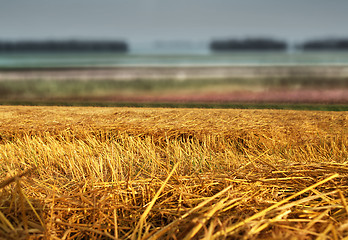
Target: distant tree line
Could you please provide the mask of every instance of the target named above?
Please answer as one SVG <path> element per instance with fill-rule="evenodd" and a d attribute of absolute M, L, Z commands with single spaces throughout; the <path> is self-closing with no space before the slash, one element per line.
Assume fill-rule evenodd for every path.
<path fill-rule="evenodd" d="M 248 50 L 252 51 L 257 50 L 286 50 L 287 46 L 287 43 L 283 41 L 270 39 L 258 38 L 249 38 L 247 39 L 240 40 L 236 39 L 220 40 L 216 40 L 212 41 L 210 45 L 210 49 L 214 51 L 231 51 Z"/>
<path fill-rule="evenodd" d="M 62 52 L 121 52 L 123 53 L 128 51 L 128 46 L 126 42 L 122 41 L 0 41 L 0 52 Z"/>
<path fill-rule="evenodd" d="M 245 39 L 235 39 L 215 40 L 211 41 L 210 46 L 210 50 L 219 52 L 229 51 L 285 51 L 289 48 L 289 44 L 284 41 L 267 38 L 249 38 Z M 317 40 L 309 40 L 302 43 L 296 45 L 296 49 L 304 51 L 319 50 L 348 50 L 348 39 L 319 39 Z"/>
<path fill-rule="evenodd" d="M 311 40 L 304 43 L 298 46 L 299 49 L 306 50 L 348 50 L 348 39 L 320 39 L 316 40 Z"/>

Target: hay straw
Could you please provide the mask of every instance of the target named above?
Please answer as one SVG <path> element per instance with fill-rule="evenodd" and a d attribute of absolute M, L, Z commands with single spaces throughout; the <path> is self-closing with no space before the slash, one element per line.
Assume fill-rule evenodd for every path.
<path fill-rule="evenodd" d="M 321 181 L 316 183 L 301 191 L 295 194 L 294 194 L 287 198 L 263 210 L 239 223 L 226 228 L 224 231 L 217 232 L 213 237 L 214 239 L 223 235 L 228 235 L 234 232 L 235 230 L 253 220 L 263 216 L 268 212 L 278 207 L 294 198 L 301 195 L 306 192 L 319 186 L 339 176 L 338 174 L 335 174 Z"/>
<path fill-rule="evenodd" d="M 5 232 L 9 232 L 11 230 L 11 231 L 15 231 L 15 229 L 13 225 L 11 223 L 4 215 L 0 210 L 0 219 L 2 223 L 1 229 L 2 228 Z M 6 228 L 9 227 L 10 229 Z"/>
<path fill-rule="evenodd" d="M 132 236 L 132 240 L 133 240 L 137 237 L 136 236 L 138 230 L 138 239 L 141 239 L 141 232 L 144 226 L 143 225 L 145 224 L 146 218 L 150 211 L 153 206 L 166 185 L 168 181 L 171 177 L 175 171 L 179 164 L 179 163 L 180 162 L 176 163 L 166 179 L 162 184 L 160 188 L 156 193 L 152 200 L 151 201 L 148 205 L 143 214 L 142 214 L 138 223 L 134 230 L 134 234 Z"/>
<path fill-rule="evenodd" d="M 182 222 L 182 220 L 190 215 L 196 211 L 197 211 L 202 208 L 209 203 L 215 199 L 226 193 L 227 191 L 231 189 L 232 186 L 229 186 L 213 196 L 208 198 L 204 201 L 197 205 L 196 207 L 192 208 L 186 213 L 181 216 L 175 221 L 174 221 L 161 229 L 161 230 L 157 232 L 152 236 L 151 236 L 150 240 L 155 240 L 161 237 L 166 232 L 170 229 L 173 228 Z"/>
<path fill-rule="evenodd" d="M 1 182 L 0 183 L 0 189 L 5 187 L 13 182 L 17 181 L 15 180 L 29 174 L 35 170 L 36 168 L 34 167 L 30 169 L 28 169 L 26 170 L 21 173 L 18 174 L 12 177 L 8 177 L 10 178 L 4 180 Z"/>
<path fill-rule="evenodd" d="M 348 173 L 348 119 L 346 113 L 308 112 L 261 110 L 146 109 L 118 108 L 84 108 L 8 107 L 0 106 L 1 110 L 9 113 L 0 118 L 0 239 L 132 239 L 265 239 L 318 238 L 343 239 L 348 236 L 348 209 L 347 205 Z"/>
<path fill-rule="evenodd" d="M 211 210 L 199 218 L 198 223 L 195 227 L 194 226 L 188 234 L 187 234 L 183 240 L 188 240 L 193 238 L 204 225 L 216 212 L 222 209 L 227 198 L 218 202 L 213 206 Z"/>

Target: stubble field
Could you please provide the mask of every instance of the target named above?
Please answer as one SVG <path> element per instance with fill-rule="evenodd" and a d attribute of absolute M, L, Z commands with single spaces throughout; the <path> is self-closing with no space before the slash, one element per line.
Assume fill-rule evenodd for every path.
<path fill-rule="evenodd" d="M 132 108 L 42 107 L 0 106 L 0 239 L 207 239 L 340 239 L 348 237 L 348 208 L 347 204 L 348 170 L 348 112 L 336 112 L 269 110 Z"/>

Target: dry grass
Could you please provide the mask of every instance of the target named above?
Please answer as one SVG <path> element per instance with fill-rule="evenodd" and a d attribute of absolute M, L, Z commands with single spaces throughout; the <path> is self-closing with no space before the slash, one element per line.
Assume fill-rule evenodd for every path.
<path fill-rule="evenodd" d="M 340 239 L 348 237 L 348 208 L 347 204 L 348 170 L 348 112 L 323 112 L 256 110 L 147 109 L 114 108 L 14 107 L 0 106 L 0 239 L 210 239 Z"/>

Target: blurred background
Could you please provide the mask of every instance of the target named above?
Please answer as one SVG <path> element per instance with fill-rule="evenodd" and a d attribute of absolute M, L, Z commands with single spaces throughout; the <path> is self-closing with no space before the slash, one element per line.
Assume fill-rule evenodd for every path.
<path fill-rule="evenodd" d="M 348 21 L 348 2 L 344 0 L 327 0 L 290 1 L 268 0 L 259 1 L 245 0 L 128 0 L 64 0 L 58 1 L 36 0 L 27 1 L 17 0 L 0 0 L 0 104 L 7 104 L 126 105 L 177 104 L 194 104 L 227 106 L 231 104 L 305 104 L 348 105 L 348 31 L 346 25 Z"/>

